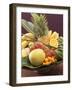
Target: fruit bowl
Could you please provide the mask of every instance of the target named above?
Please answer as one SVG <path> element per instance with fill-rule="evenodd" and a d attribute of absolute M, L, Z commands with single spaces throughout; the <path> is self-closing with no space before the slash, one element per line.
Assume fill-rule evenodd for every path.
<path fill-rule="evenodd" d="M 34 66 L 29 62 L 28 58 L 23 58 L 22 61 L 22 68 L 26 67 L 27 68 L 31 70 L 35 70 L 36 71 L 40 74 L 44 74 L 47 75 L 45 74 L 51 75 L 49 74 L 54 75 L 59 75 L 63 74 L 63 69 L 62 71 L 63 67 L 62 69 L 63 65 L 63 60 L 60 60 L 52 64 L 45 66 L 46 65 Z"/>

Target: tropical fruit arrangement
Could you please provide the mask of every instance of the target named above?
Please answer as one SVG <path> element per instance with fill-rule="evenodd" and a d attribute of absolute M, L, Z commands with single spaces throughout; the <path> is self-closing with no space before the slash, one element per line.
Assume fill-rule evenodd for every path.
<path fill-rule="evenodd" d="M 24 19 L 22 19 L 21 24 L 24 29 L 27 30 L 28 33 L 22 34 L 21 39 L 21 47 L 22 55 L 21 53 L 22 57 L 22 67 L 35 68 L 37 68 L 51 65 L 59 62 L 62 61 L 63 57 L 63 37 L 59 35 L 59 33 L 55 31 L 54 33 L 52 30 L 49 30 L 48 23 L 48 22 L 45 15 L 39 14 L 31 14 L 31 21 L 28 21 Z"/>

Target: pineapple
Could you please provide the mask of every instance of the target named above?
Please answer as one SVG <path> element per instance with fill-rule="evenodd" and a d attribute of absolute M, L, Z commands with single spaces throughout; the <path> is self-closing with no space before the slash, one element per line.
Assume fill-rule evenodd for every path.
<path fill-rule="evenodd" d="M 45 15 L 39 14 L 41 15 L 35 14 L 30 14 L 33 16 L 31 18 L 32 22 L 27 21 L 23 19 L 22 18 L 22 22 L 20 23 L 22 23 L 22 27 L 26 29 L 28 32 L 33 33 L 37 41 L 39 37 L 40 38 L 42 36 L 47 35 L 49 30 L 47 21 Z"/>
<path fill-rule="evenodd" d="M 45 16 L 46 15 L 39 14 L 41 15 L 35 14 L 31 14 L 32 16 L 32 22 L 34 25 L 33 31 L 36 37 L 38 38 L 42 36 L 47 35 L 49 30 L 47 20 Z"/>
<path fill-rule="evenodd" d="M 52 32 L 52 30 L 49 30 L 47 20 L 45 16 L 45 15 L 40 14 L 36 14 L 32 13 L 31 15 L 32 17 L 31 18 L 32 22 L 26 21 L 27 20 L 22 20 L 22 26 L 29 32 L 33 33 L 34 36 L 36 41 L 39 41 L 45 44 L 45 45 L 49 45 L 53 47 L 58 48 L 58 42 L 59 34 L 56 32 Z"/>

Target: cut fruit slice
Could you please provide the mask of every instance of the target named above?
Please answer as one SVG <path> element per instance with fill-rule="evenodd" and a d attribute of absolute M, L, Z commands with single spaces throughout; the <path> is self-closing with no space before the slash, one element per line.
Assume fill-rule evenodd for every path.
<path fill-rule="evenodd" d="M 59 34 L 57 32 L 53 32 L 53 33 L 50 38 L 51 39 L 58 39 L 59 38 Z"/>
<path fill-rule="evenodd" d="M 50 42 L 50 46 L 57 48 L 58 48 L 58 40 L 56 39 L 51 39 Z"/>

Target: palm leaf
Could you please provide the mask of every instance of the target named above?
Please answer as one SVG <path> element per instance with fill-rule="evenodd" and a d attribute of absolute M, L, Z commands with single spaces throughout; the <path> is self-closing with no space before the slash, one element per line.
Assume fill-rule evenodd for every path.
<path fill-rule="evenodd" d="M 41 66 L 36 67 L 32 65 L 29 61 L 29 58 L 27 56 L 26 58 L 22 58 L 22 67 L 26 67 L 31 69 L 35 69 Z"/>
<path fill-rule="evenodd" d="M 33 17 L 31 18 L 32 22 L 27 21 L 24 19 L 22 19 L 21 24 L 23 28 L 24 28 L 29 32 L 33 33 L 34 34 L 36 38 L 38 38 L 44 35 L 48 34 L 49 28 L 48 27 L 48 23 L 46 18 L 45 15 L 40 14 L 40 15 L 32 13 L 31 16 Z"/>
<path fill-rule="evenodd" d="M 30 22 L 25 20 L 26 19 L 22 19 L 21 22 L 22 27 L 28 31 L 29 32 L 33 33 L 33 29 L 34 27 L 33 23 Z"/>
<path fill-rule="evenodd" d="M 34 24 L 34 28 L 33 32 L 34 32 L 36 37 L 40 37 L 44 35 L 48 34 L 49 29 L 48 26 L 47 20 L 45 16 L 45 15 L 40 14 L 40 15 L 32 13 L 31 16 L 32 14 L 32 23 Z"/>
<path fill-rule="evenodd" d="M 55 63 L 48 65 L 46 65 L 34 66 L 29 62 L 29 58 L 27 57 L 23 58 L 22 59 L 22 67 L 26 67 L 30 69 L 38 69 L 36 70 L 47 67 L 49 68 L 56 65 L 57 64 L 58 64 L 62 63 L 62 60 L 59 60 Z"/>

